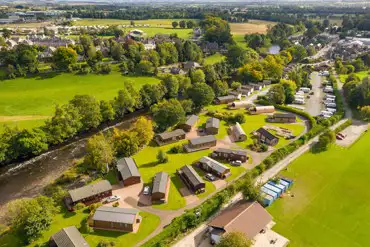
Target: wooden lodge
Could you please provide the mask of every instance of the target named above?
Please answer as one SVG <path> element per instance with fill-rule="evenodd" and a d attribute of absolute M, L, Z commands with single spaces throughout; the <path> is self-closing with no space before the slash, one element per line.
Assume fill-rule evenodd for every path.
<path fill-rule="evenodd" d="M 204 136 L 196 138 L 190 139 L 188 143 L 183 145 L 184 149 L 187 153 L 194 152 L 207 149 L 213 147 L 217 145 L 217 139 L 212 135 L 206 135 L 208 136 Z"/>
<path fill-rule="evenodd" d="M 195 193 L 200 193 L 205 191 L 205 183 L 201 177 L 198 174 L 191 166 L 187 165 L 186 165 L 177 170 L 177 173 L 182 180 L 189 189 Z"/>
<path fill-rule="evenodd" d="M 170 185 L 170 178 L 167 172 L 160 172 L 156 174 L 153 181 L 152 196 L 152 198 L 151 196 L 152 201 L 158 201 L 165 202 L 167 201 Z"/>
<path fill-rule="evenodd" d="M 194 126 L 195 128 L 196 123 L 198 122 L 199 118 L 197 115 L 192 115 L 188 117 L 186 122 L 185 123 L 181 125 L 181 127 L 185 132 L 189 132 L 191 131 Z"/>
<path fill-rule="evenodd" d="M 197 162 L 196 162 L 199 166 L 202 169 L 207 172 L 211 173 L 220 178 L 223 179 L 231 175 L 230 168 L 209 157 L 205 156 L 204 156 Z"/>
<path fill-rule="evenodd" d="M 215 104 L 227 104 L 232 102 L 236 100 L 237 98 L 237 97 L 233 95 L 229 95 L 227 96 L 221 96 L 216 98 L 215 100 Z"/>
<path fill-rule="evenodd" d="M 160 146 L 161 146 L 169 144 L 180 141 L 185 139 L 186 135 L 185 131 L 182 129 L 177 129 L 175 130 L 170 132 L 166 132 L 156 135 L 154 139 L 156 143 Z"/>
<path fill-rule="evenodd" d="M 207 119 L 205 127 L 205 131 L 207 135 L 214 135 L 218 134 L 220 124 L 220 120 L 212 117 L 212 118 Z"/>
<path fill-rule="evenodd" d="M 211 155 L 212 158 L 220 160 L 232 161 L 236 161 L 238 160 L 242 162 L 246 162 L 248 159 L 247 152 L 242 150 L 235 150 L 223 148 L 219 148 L 215 150 L 214 150 L 212 154 Z"/>
<path fill-rule="evenodd" d="M 269 116 L 267 120 L 270 122 L 279 123 L 295 123 L 296 121 L 296 116 L 294 114 L 290 113 L 276 113 L 271 116 Z"/>
<path fill-rule="evenodd" d="M 136 164 L 134 160 L 131 158 L 122 158 L 117 161 L 117 165 L 118 175 L 119 180 L 123 182 L 124 186 L 127 186 L 139 183 L 141 182 L 141 177 Z"/>
<path fill-rule="evenodd" d="M 255 132 L 258 139 L 260 143 L 262 143 L 266 144 L 270 146 L 274 146 L 278 144 L 279 140 L 279 138 L 272 134 L 267 130 L 263 128 L 260 128 Z"/>
<path fill-rule="evenodd" d="M 90 246 L 83 237 L 75 226 L 70 226 L 62 229 L 50 237 L 49 244 L 50 247 L 90 247 Z"/>

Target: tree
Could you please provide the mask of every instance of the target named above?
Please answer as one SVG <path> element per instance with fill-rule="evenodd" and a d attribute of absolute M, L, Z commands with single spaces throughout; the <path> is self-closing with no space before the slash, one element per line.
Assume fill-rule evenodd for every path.
<path fill-rule="evenodd" d="M 108 172 L 108 165 L 111 164 L 114 158 L 114 152 L 112 147 L 108 140 L 107 140 L 103 134 L 98 134 L 89 138 L 87 142 L 86 151 L 85 161 L 89 166 L 90 168 L 98 171 L 104 174 Z"/>
<path fill-rule="evenodd" d="M 41 233 L 49 228 L 53 220 L 54 216 L 60 209 L 55 206 L 55 202 L 50 198 L 43 196 L 39 196 L 31 199 L 18 199 L 10 202 L 7 206 L 7 213 L 6 215 L 8 223 L 12 225 L 12 228 L 19 232 L 19 233 L 25 237 L 27 242 L 30 243 L 41 235 Z"/>
<path fill-rule="evenodd" d="M 205 65 L 203 69 L 204 75 L 205 73 L 206 82 L 211 84 L 212 83 L 216 81 L 218 76 L 215 70 L 213 65 Z"/>
<path fill-rule="evenodd" d="M 115 114 L 115 112 L 112 103 L 104 100 L 101 100 L 100 103 L 100 112 L 102 117 L 102 121 L 105 122 L 111 121 L 114 120 Z"/>
<path fill-rule="evenodd" d="M 95 99 L 95 97 L 88 95 L 76 95 L 70 102 L 71 105 L 75 107 L 78 111 L 78 112 L 81 117 L 81 121 L 83 130 L 87 130 L 89 129 L 98 127 L 102 120 L 102 116 L 100 110 L 100 106 L 99 102 Z"/>
<path fill-rule="evenodd" d="M 279 56 L 268 55 L 262 60 L 261 64 L 263 67 L 264 72 L 265 76 L 263 77 L 274 79 L 272 80 L 277 80 L 281 78 L 282 76 L 284 67 L 282 63 L 284 62 L 281 59 L 279 62 Z"/>
<path fill-rule="evenodd" d="M 43 129 L 47 135 L 48 142 L 54 144 L 58 144 L 69 138 L 73 137 L 75 135 L 80 131 L 82 127 L 81 118 L 82 118 L 77 108 L 70 104 L 66 104 L 68 105 L 58 106 L 57 104 L 54 115 L 50 120 L 46 120 L 45 125 Z"/>
<path fill-rule="evenodd" d="M 148 107 L 160 101 L 163 97 L 165 93 L 163 89 L 163 86 L 159 85 L 149 84 L 145 84 L 140 90 L 141 101 L 144 106 L 147 107 Z"/>
<path fill-rule="evenodd" d="M 5 39 L 9 39 L 12 33 L 12 31 L 6 28 L 3 28 L 2 31 L 2 35 Z"/>
<path fill-rule="evenodd" d="M 11 146 L 10 147 L 12 150 L 12 154 L 13 158 L 25 158 L 31 155 L 37 155 L 48 149 L 47 138 L 45 132 L 38 128 L 31 129 L 24 129 L 20 131 L 10 139 Z"/>
<path fill-rule="evenodd" d="M 177 76 L 179 83 L 179 95 L 184 96 L 186 96 L 186 91 L 187 93 L 188 88 L 190 88 L 192 84 L 191 85 L 191 80 L 190 78 L 186 76 L 179 75 Z"/>
<path fill-rule="evenodd" d="M 216 97 L 223 96 L 227 95 L 228 93 L 228 86 L 227 82 L 219 80 L 218 80 L 214 82 L 212 86 L 214 92 Z"/>
<path fill-rule="evenodd" d="M 243 48 L 237 45 L 230 45 L 227 52 L 226 57 L 227 62 L 233 67 L 236 68 L 240 67 L 251 61 L 257 60 L 259 56 L 257 52 L 254 50 L 250 48 Z"/>
<path fill-rule="evenodd" d="M 192 29 L 195 25 L 195 22 L 191 20 L 190 20 L 186 22 L 186 25 L 188 29 Z"/>
<path fill-rule="evenodd" d="M 220 241 L 216 246 L 217 247 L 249 247 L 251 246 L 251 242 L 244 233 L 240 232 L 228 232 L 224 234 L 223 234 Z"/>
<path fill-rule="evenodd" d="M 162 82 L 161 80 L 162 85 L 166 88 L 166 96 L 169 98 L 174 98 L 178 96 L 179 88 L 179 82 L 176 76 L 169 74 L 167 74 L 162 77 Z"/>
<path fill-rule="evenodd" d="M 233 90 L 236 90 L 241 88 L 241 83 L 239 82 L 232 82 L 231 87 Z"/>
<path fill-rule="evenodd" d="M 365 121 L 370 121 L 370 106 L 364 106 L 360 108 L 360 113 L 361 119 L 363 119 Z"/>
<path fill-rule="evenodd" d="M 87 35 L 83 35 L 81 36 L 80 37 L 80 43 L 82 46 L 84 50 L 85 54 L 87 54 L 87 52 L 92 45 L 93 47 L 93 44 L 91 36 Z"/>
<path fill-rule="evenodd" d="M 129 157 L 133 155 L 139 151 L 140 146 L 140 142 L 138 137 L 138 133 L 135 131 L 125 130 L 121 131 L 115 128 L 113 131 L 113 137 L 112 137 L 114 149 L 118 157 Z"/>
<path fill-rule="evenodd" d="M 322 152 L 328 150 L 329 146 L 335 141 L 335 134 L 333 131 L 329 130 L 323 133 L 323 134 L 319 136 L 319 140 L 313 147 L 312 151 L 315 152 Z"/>
<path fill-rule="evenodd" d="M 292 104 L 295 98 L 295 94 L 297 87 L 294 81 L 282 79 L 281 78 L 280 83 L 284 88 L 285 94 L 285 103 L 287 104 Z"/>
<path fill-rule="evenodd" d="M 208 85 L 204 83 L 198 83 L 193 85 L 193 86 L 189 88 L 187 93 L 189 97 L 193 102 L 196 109 L 200 109 L 212 103 L 215 97 L 215 95 L 211 87 Z"/>
<path fill-rule="evenodd" d="M 133 131 L 137 133 L 137 137 L 141 147 L 148 144 L 152 139 L 154 135 L 152 121 L 144 117 L 139 117 L 134 124 L 132 130 Z"/>
<path fill-rule="evenodd" d="M 150 61 L 144 60 L 141 60 L 138 65 L 137 63 L 136 69 L 136 73 L 140 75 L 151 75 L 155 74 L 155 71 L 156 69 Z"/>
<path fill-rule="evenodd" d="M 270 45 L 270 41 L 268 37 L 266 35 L 262 34 L 246 34 L 244 38 L 247 44 L 250 48 L 255 49 L 264 47 L 268 47 Z"/>
<path fill-rule="evenodd" d="M 361 71 L 365 69 L 365 65 L 363 60 L 360 58 L 358 58 L 352 62 L 352 64 L 354 67 L 356 72 L 357 72 Z"/>
<path fill-rule="evenodd" d="M 203 53 L 200 47 L 192 41 L 186 40 L 183 45 L 182 54 L 183 52 L 183 60 L 186 61 L 195 61 L 199 62 L 201 61 L 203 57 Z"/>
<path fill-rule="evenodd" d="M 186 22 L 183 20 L 182 19 L 179 23 L 180 28 L 186 28 Z"/>
<path fill-rule="evenodd" d="M 262 80 L 264 76 L 264 69 L 261 63 L 257 61 L 255 61 L 250 63 L 249 63 L 238 69 L 238 76 L 242 82 L 257 82 Z"/>
<path fill-rule="evenodd" d="M 312 39 L 313 38 L 321 32 L 316 26 L 312 26 L 314 27 L 307 29 L 306 33 L 305 34 L 308 38 Z"/>
<path fill-rule="evenodd" d="M 157 160 L 159 161 L 157 162 L 161 164 L 166 163 L 168 162 L 168 158 L 165 152 L 161 149 L 160 149 L 157 154 Z"/>
<path fill-rule="evenodd" d="M 173 43 L 167 42 L 163 42 L 165 43 L 158 44 L 156 48 L 159 55 L 161 59 L 161 63 L 162 65 L 169 64 L 177 63 L 179 58 L 179 55 L 175 45 Z"/>
<path fill-rule="evenodd" d="M 200 22 L 200 26 L 203 28 L 204 32 L 204 39 L 207 41 L 211 42 L 215 42 L 219 44 L 232 43 L 232 39 L 231 30 L 229 25 L 227 21 L 223 20 L 219 17 L 209 16 L 207 16 L 204 20 Z"/>
<path fill-rule="evenodd" d="M 289 51 L 292 56 L 294 62 L 299 62 L 309 55 L 307 54 L 307 50 L 303 46 L 299 45 L 296 45 L 288 49 L 288 53 Z"/>
<path fill-rule="evenodd" d="M 205 76 L 204 72 L 200 69 L 198 69 L 194 71 L 191 71 L 190 76 L 191 80 L 193 84 L 200 83 L 204 83 L 205 81 Z"/>
<path fill-rule="evenodd" d="M 277 84 L 273 86 L 272 86 L 267 94 L 269 101 L 275 104 L 284 104 L 285 100 L 285 93 L 284 88 L 281 84 Z"/>
<path fill-rule="evenodd" d="M 151 107 L 151 112 L 153 117 L 153 121 L 156 123 L 156 127 L 160 130 L 163 131 L 170 127 L 174 126 L 184 121 L 185 119 L 185 112 L 180 102 L 176 99 L 172 99 L 168 100 L 164 100 L 156 104 Z"/>
<path fill-rule="evenodd" d="M 77 63 L 77 59 L 78 55 L 77 55 L 76 51 L 71 48 L 62 47 L 58 47 L 56 51 L 54 52 L 53 57 L 53 62 L 56 68 L 59 69 L 64 70 L 68 69 L 70 65 L 73 65 Z"/>
<path fill-rule="evenodd" d="M 254 181 L 250 173 L 247 173 L 245 177 L 244 182 L 242 186 L 242 193 L 245 200 L 257 201 L 260 199 L 260 195 L 259 190 L 257 186 L 255 186 Z"/>
<path fill-rule="evenodd" d="M 176 27 L 180 24 L 176 21 L 173 21 L 172 23 L 172 27 L 174 28 L 178 28 Z"/>
<path fill-rule="evenodd" d="M 124 50 L 122 46 L 121 45 L 121 44 L 115 42 L 112 46 L 111 51 L 111 55 L 113 59 L 117 61 L 121 61 L 124 55 Z"/>
<path fill-rule="evenodd" d="M 123 117 L 127 111 L 133 111 L 135 105 L 135 101 L 125 86 L 124 88 L 118 91 L 118 95 L 114 100 L 114 107 L 116 114 L 119 117 Z"/>
<path fill-rule="evenodd" d="M 186 100 L 181 100 L 180 102 L 186 114 L 191 113 L 192 113 L 193 109 L 193 102 L 189 99 L 184 99 Z"/>

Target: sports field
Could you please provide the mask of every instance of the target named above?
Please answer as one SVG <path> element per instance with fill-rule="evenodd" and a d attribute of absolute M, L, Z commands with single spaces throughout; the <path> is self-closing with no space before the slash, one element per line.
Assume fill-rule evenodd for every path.
<path fill-rule="evenodd" d="M 346 149 L 335 146 L 328 151 L 318 154 L 306 153 L 290 165 L 282 174 L 294 180 L 292 191 L 293 197 L 287 197 L 277 200 L 268 210 L 273 216 L 277 223 L 274 230 L 291 240 L 290 246 L 295 247 L 309 246 L 322 247 L 333 246 L 340 247 L 369 246 L 370 240 L 369 230 L 370 226 L 370 192 L 369 188 L 370 168 L 370 161 L 366 155 L 369 150 L 370 135 L 366 134 L 350 148 Z"/>
<path fill-rule="evenodd" d="M 86 94 L 95 96 L 99 100 L 103 99 L 110 100 L 114 98 L 120 88 L 122 88 L 125 81 L 130 81 L 138 88 L 147 83 L 159 83 L 158 79 L 154 77 L 138 77 L 122 76 L 118 71 L 114 71 L 108 75 L 98 75 L 94 74 L 84 75 L 76 75 L 68 73 L 58 74 L 48 74 L 48 77 L 39 76 L 31 78 L 19 78 L 12 80 L 8 80 L 0 81 L 0 125 L 7 123 L 14 126 L 19 123 L 19 127 L 32 127 L 41 124 L 46 117 L 52 116 L 56 104 L 64 104 L 78 94 Z"/>

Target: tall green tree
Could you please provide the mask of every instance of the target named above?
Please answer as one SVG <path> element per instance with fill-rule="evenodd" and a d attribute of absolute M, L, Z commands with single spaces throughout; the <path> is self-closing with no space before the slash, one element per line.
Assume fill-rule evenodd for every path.
<path fill-rule="evenodd" d="M 198 83 L 193 85 L 193 86 L 189 88 L 187 93 L 189 97 L 193 102 L 196 109 L 200 109 L 212 103 L 215 97 L 215 94 L 213 90 L 210 86 L 205 83 Z"/>
<path fill-rule="evenodd" d="M 281 84 L 277 84 L 273 86 L 272 86 L 267 94 L 269 101 L 275 104 L 284 104 L 285 102 L 285 93 L 284 88 Z"/>
<path fill-rule="evenodd" d="M 227 61 L 232 67 L 237 68 L 238 68 L 244 65 L 249 62 L 257 60 L 259 56 L 257 52 L 254 50 L 250 48 L 243 48 L 238 45 L 230 45 L 227 52 L 226 57 Z"/>
<path fill-rule="evenodd" d="M 77 55 L 76 51 L 71 48 L 61 47 L 60 47 L 54 52 L 53 57 L 53 62 L 54 64 L 57 69 L 66 70 L 71 65 L 73 65 L 77 63 L 77 59 L 78 55 Z"/>
<path fill-rule="evenodd" d="M 85 163 L 89 165 L 90 168 L 98 171 L 104 174 L 108 172 L 109 166 L 112 162 L 114 158 L 114 152 L 111 144 L 106 138 L 103 134 L 100 133 L 89 138 L 87 142 L 86 150 Z"/>
<path fill-rule="evenodd" d="M 87 130 L 89 129 L 98 127 L 99 125 L 102 121 L 102 116 L 100 110 L 100 106 L 99 102 L 95 99 L 95 97 L 88 95 L 76 95 L 70 102 L 70 104 L 74 106 L 78 111 L 78 112 L 81 117 L 81 121 L 83 130 Z"/>
<path fill-rule="evenodd" d="M 155 122 L 156 126 L 159 130 L 163 131 L 170 127 L 174 126 L 184 121 L 185 119 L 185 112 L 180 102 L 176 99 L 172 99 L 168 100 L 164 100 L 156 104 L 151 107 L 151 111 L 153 118 L 154 123 Z"/>

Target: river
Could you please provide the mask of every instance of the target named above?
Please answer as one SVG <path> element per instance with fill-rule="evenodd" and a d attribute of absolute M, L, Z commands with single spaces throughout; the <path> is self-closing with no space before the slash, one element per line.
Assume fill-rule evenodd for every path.
<path fill-rule="evenodd" d="M 60 148 L 46 153 L 24 162 L 10 165 L 0 168 L 0 218 L 2 218 L 4 212 L 3 208 L 6 203 L 14 199 L 26 197 L 32 197 L 40 193 L 43 187 L 58 177 L 67 169 L 72 165 L 74 160 L 82 158 L 85 155 L 87 138 L 84 138 Z M 128 129 L 138 116 L 143 115 L 143 112 L 130 114 L 125 120 L 114 126 L 119 129 Z M 103 133 L 113 127 L 111 127 L 102 130 Z"/>

